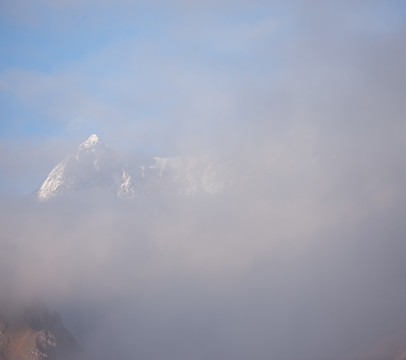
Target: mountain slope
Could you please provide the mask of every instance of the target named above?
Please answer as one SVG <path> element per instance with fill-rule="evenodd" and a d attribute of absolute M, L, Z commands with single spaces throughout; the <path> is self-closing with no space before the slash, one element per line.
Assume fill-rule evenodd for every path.
<path fill-rule="evenodd" d="M 39 200 L 44 201 L 60 195 L 68 195 L 73 194 L 93 188 L 115 188 L 120 181 L 120 167 L 113 151 L 104 144 L 97 135 L 93 134 L 84 142 L 79 147 L 76 154 L 70 155 L 53 168 L 36 194 Z"/>
<path fill-rule="evenodd" d="M 54 167 L 36 193 L 37 198 L 42 202 L 56 197 L 79 194 L 95 189 L 100 189 L 105 192 L 113 194 L 122 199 L 133 199 L 138 197 L 167 191 L 188 197 L 200 194 L 218 194 L 222 192 L 224 187 L 224 182 L 221 175 L 222 171 L 214 162 L 207 158 L 187 157 L 154 157 L 150 165 L 140 164 L 133 164 L 127 167 L 127 162 L 120 161 L 113 151 L 103 143 L 97 135 L 93 134 L 79 146 L 75 154 L 70 155 Z"/>
<path fill-rule="evenodd" d="M 58 313 L 49 311 L 43 308 L 31 308 L 17 313 L 0 315 L 0 360 L 91 360 L 91 358 L 84 350 L 79 347 L 70 333 L 66 330 Z"/>

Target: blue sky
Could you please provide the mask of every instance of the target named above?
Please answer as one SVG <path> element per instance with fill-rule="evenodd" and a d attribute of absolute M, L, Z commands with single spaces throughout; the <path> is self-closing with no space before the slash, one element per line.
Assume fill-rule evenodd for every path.
<path fill-rule="evenodd" d="M 56 142 L 67 145 L 34 163 L 39 172 L 49 168 L 63 152 L 75 146 L 91 133 L 97 133 L 109 143 L 130 151 L 149 151 L 161 154 L 193 153 L 245 141 L 253 141 L 279 131 L 289 132 L 299 121 L 309 128 L 315 127 L 307 119 L 324 117 L 321 110 L 330 102 L 342 110 L 341 101 L 331 100 L 347 96 L 343 88 L 360 88 L 372 78 L 360 64 L 371 59 L 370 71 L 375 74 L 381 64 L 401 62 L 405 25 L 405 5 L 398 1 L 280 1 L 160 1 L 36 0 L 4 0 L 0 4 L 0 140 L 3 150 L 10 154 L 23 144 L 39 154 Z M 340 123 L 327 118 L 326 122 L 340 129 Z M 380 59 L 384 53 L 392 54 L 390 59 Z M 3 172 L 10 172 L 10 168 L 2 166 Z"/>
<path fill-rule="evenodd" d="M 173 138 L 190 131 L 200 132 L 220 123 L 215 117 L 226 117 L 218 112 L 226 106 L 229 88 L 243 87 L 246 74 L 262 77 L 273 71 L 278 61 L 277 50 L 287 31 L 285 9 L 278 5 L 270 7 L 263 3 L 241 4 L 232 7 L 229 3 L 191 6 L 176 2 L 170 6 L 163 2 L 149 3 L 103 2 L 96 6 L 94 2 L 59 2 L 55 4 L 45 1 L 33 2 L 4 2 L 1 20 L 1 46 L 3 50 L 0 59 L 1 93 L 1 137 L 8 139 L 24 136 L 44 141 L 54 136 L 78 141 L 91 132 L 96 132 L 115 140 L 134 134 L 128 141 L 139 143 L 140 148 L 174 148 L 171 138 L 161 139 L 174 130 Z M 189 113 L 179 114 L 184 102 Z M 269 56 L 269 51 L 275 51 L 274 56 Z M 224 100 L 212 100 L 224 96 Z"/>

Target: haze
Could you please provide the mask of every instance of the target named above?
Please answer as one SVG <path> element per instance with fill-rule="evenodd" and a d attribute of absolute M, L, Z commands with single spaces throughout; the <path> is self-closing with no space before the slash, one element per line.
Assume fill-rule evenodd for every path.
<path fill-rule="evenodd" d="M 392 342 L 399 340 L 406 351 L 405 191 L 406 111 L 406 7 L 401 1 L 204 1 L 187 2 L 139 1 L 5 1 L 0 2 L 1 31 L 0 80 L 1 121 L 0 126 L 0 300 L 3 310 L 38 300 L 61 313 L 63 320 L 80 344 L 98 359 L 177 360 L 238 359 L 317 360 L 394 360 Z M 163 194 L 124 202 L 95 192 L 80 199 L 60 199 L 40 204 L 32 195 L 55 165 L 92 133 L 96 133 L 123 157 L 135 161 L 154 156 L 205 156 L 222 165 L 228 182 L 222 195 L 181 198 Z"/>

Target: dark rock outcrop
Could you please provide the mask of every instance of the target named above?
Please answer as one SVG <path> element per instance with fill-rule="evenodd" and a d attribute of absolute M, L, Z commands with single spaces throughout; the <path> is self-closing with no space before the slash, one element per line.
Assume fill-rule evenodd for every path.
<path fill-rule="evenodd" d="M 55 312 L 51 312 L 43 308 L 37 307 L 26 309 L 23 311 L 4 314 L 0 314 L 0 360 L 90 360 L 92 359 L 83 349 L 78 346 L 73 337 L 65 327 L 59 314 Z"/>

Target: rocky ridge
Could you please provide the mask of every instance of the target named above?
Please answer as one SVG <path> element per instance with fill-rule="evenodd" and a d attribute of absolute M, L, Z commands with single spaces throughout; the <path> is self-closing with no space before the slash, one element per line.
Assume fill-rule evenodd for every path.
<path fill-rule="evenodd" d="M 132 199 L 154 193 L 159 193 L 163 191 L 172 191 L 179 195 L 188 197 L 200 194 L 218 194 L 222 192 L 224 187 L 224 179 L 221 168 L 208 158 L 186 157 L 154 157 L 149 165 L 141 164 L 134 164 L 128 167 L 126 162 L 120 160 L 116 153 L 101 141 L 97 135 L 93 134 L 77 148 L 76 153 L 68 156 L 53 168 L 35 195 L 41 201 L 45 201 L 56 197 L 84 193 L 95 189 L 110 193 L 122 199 Z"/>
<path fill-rule="evenodd" d="M 17 313 L 11 313 L 0 315 L 0 360 L 93 360 L 83 349 L 79 347 L 71 334 L 65 328 L 59 314 L 55 312 L 50 312 L 46 309 L 37 307 L 26 309 Z"/>

